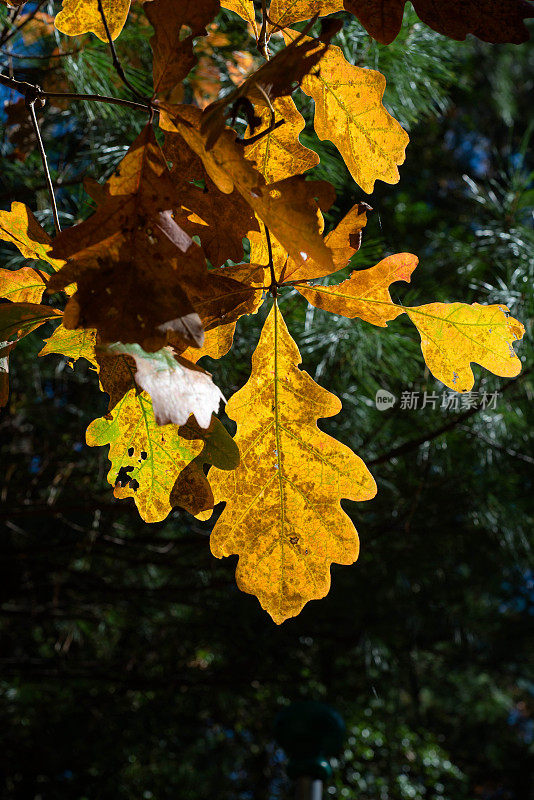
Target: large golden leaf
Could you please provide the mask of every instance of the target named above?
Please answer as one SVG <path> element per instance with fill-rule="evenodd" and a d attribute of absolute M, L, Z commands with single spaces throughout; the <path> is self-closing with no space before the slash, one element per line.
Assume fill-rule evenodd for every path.
<path fill-rule="evenodd" d="M 354 271 L 348 279 L 337 285 L 323 286 L 296 286 L 297 290 L 315 307 L 350 318 L 358 317 L 377 326 L 385 327 L 388 321 L 395 319 L 405 310 L 392 302 L 389 290 L 390 283 L 400 280 L 409 282 L 412 273 L 418 262 L 417 257 L 406 252 L 385 258 L 373 267 L 364 270 Z"/>
<path fill-rule="evenodd" d="M 358 537 L 353 524 L 341 508 L 340 499 L 365 500 L 375 496 L 377 486 L 362 460 L 346 447 L 319 430 L 316 423 L 319 418 L 335 415 L 342 409 L 340 400 L 316 384 L 307 373 L 298 369 L 300 354 L 275 303 L 266 321 L 252 363 L 252 374 L 247 384 L 229 400 L 227 415 L 237 422 L 236 441 L 241 451 L 241 463 L 233 473 L 226 473 L 213 468 L 209 477 L 216 502 L 225 501 L 226 506 L 211 536 L 212 551 L 217 558 L 238 553 L 237 583 L 242 590 L 257 595 L 263 607 L 278 624 L 299 612 L 307 601 L 325 596 L 330 588 L 330 563 L 352 564 L 358 556 Z"/>
<path fill-rule="evenodd" d="M 377 71 L 350 65 L 338 46 L 330 46 L 321 60 L 319 70 L 304 77 L 301 84 L 301 89 L 315 101 L 314 127 L 320 139 L 328 139 L 337 147 L 354 179 L 365 192 L 372 193 L 376 179 L 392 184 L 399 182 L 398 166 L 404 162 L 409 137 L 397 121 L 391 116 L 382 103 L 385 86 L 385 77 Z M 293 31 L 287 38 L 295 38 Z"/>
<path fill-rule="evenodd" d="M 202 451 L 203 443 L 198 439 L 187 440 L 180 436 L 178 425 L 157 426 L 150 398 L 145 392 L 138 394 L 134 388 L 126 393 L 107 417 L 96 419 L 89 425 L 86 436 L 87 444 L 91 446 L 110 445 L 109 456 L 111 468 L 107 476 L 117 498 L 133 497 L 142 518 L 147 522 L 156 522 L 165 519 L 171 510 L 170 495 L 179 473 Z"/>
<path fill-rule="evenodd" d="M 59 31 L 70 36 L 91 32 L 103 41 L 108 41 L 98 6 L 98 0 L 63 0 L 63 8 L 56 17 L 55 24 Z M 113 39 L 118 37 L 125 23 L 130 7 L 130 0 L 102 0 L 102 6 L 111 35 Z"/>
<path fill-rule="evenodd" d="M 474 384 L 474 376 L 470 366 L 471 362 L 479 364 L 500 377 L 515 377 L 521 370 L 521 363 L 512 346 L 514 342 L 522 338 L 525 329 L 521 323 L 508 315 L 508 307 L 499 305 L 486 306 L 475 303 L 471 305 L 457 302 L 453 303 L 435 303 L 404 309 L 420 333 L 422 352 L 429 369 L 436 378 L 453 390 L 460 392 L 470 391 Z"/>
<path fill-rule="evenodd" d="M 26 258 L 47 261 L 56 271 L 64 265 L 65 261 L 50 257 L 50 252 L 52 248 L 52 240 L 36 219 L 33 214 L 23 203 L 13 202 L 10 211 L 0 211 L 0 239 L 16 245 L 22 255 Z"/>

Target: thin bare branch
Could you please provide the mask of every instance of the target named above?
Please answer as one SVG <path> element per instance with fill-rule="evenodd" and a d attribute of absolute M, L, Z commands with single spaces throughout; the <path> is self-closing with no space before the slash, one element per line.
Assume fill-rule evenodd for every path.
<path fill-rule="evenodd" d="M 35 106 L 37 98 L 30 99 L 30 95 L 26 95 L 26 102 L 30 115 L 31 120 L 37 140 L 42 162 L 49 194 L 51 203 L 54 223 L 56 233 L 60 233 L 61 229 L 53 185 L 49 169 L 46 152 L 42 139 L 36 113 Z"/>

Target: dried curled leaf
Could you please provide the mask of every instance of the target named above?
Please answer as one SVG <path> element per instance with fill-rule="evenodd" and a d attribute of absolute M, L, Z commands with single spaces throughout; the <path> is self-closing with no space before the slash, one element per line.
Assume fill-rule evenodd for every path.
<path fill-rule="evenodd" d="M 200 428 L 209 428 L 212 414 L 217 412 L 221 401 L 225 401 L 220 389 L 214 384 L 209 373 L 183 358 L 175 356 L 171 348 L 167 347 L 152 353 L 147 353 L 136 344 L 128 345 L 118 343 L 106 346 L 105 353 L 113 355 L 119 354 L 128 355 L 134 359 L 136 367 L 135 382 L 150 395 L 157 425 L 172 423 L 183 426 L 193 413 Z"/>
<path fill-rule="evenodd" d="M 66 35 L 73 36 L 91 32 L 103 41 L 108 41 L 99 9 L 98 0 L 63 0 L 63 8 L 56 17 L 55 24 L 58 30 Z M 102 0 L 102 5 L 110 33 L 113 39 L 117 38 L 123 29 L 130 7 L 130 0 Z"/>
<path fill-rule="evenodd" d="M 470 366 L 471 362 L 479 364 L 500 377 L 514 377 L 521 372 L 521 363 L 513 348 L 513 343 L 522 338 L 525 329 L 521 323 L 508 315 L 508 310 L 505 306 L 495 305 L 484 306 L 477 303 L 471 305 L 458 303 L 435 303 L 404 309 L 420 333 L 423 356 L 428 367 L 435 377 L 450 388 L 459 392 L 471 391 L 474 384 L 474 376 Z"/>
<path fill-rule="evenodd" d="M 341 508 L 340 499 L 367 500 L 376 494 L 376 485 L 364 463 L 346 447 L 319 430 L 316 419 L 337 414 L 341 408 L 341 401 L 315 383 L 307 373 L 298 369 L 300 355 L 275 303 L 267 319 L 252 361 L 252 373 L 248 383 L 228 402 L 227 413 L 238 425 L 236 438 L 241 454 L 241 463 L 233 473 L 226 473 L 212 467 L 209 477 L 216 502 L 225 501 L 226 506 L 211 536 L 212 553 L 219 557 L 238 553 L 239 561 L 236 575 L 239 588 L 258 597 L 262 605 L 278 624 L 299 612 L 307 601 L 325 596 L 330 588 L 330 563 L 352 564 L 358 556 L 358 536 L 351 521 Z"/>
<path fill-rule="evenodd" d="M 339 47 L 331 46 L 322 58 L 319 72 L 305 76 L 301 84 L 302 90 L 315 101 L 314 127 L 320 139 L 332 141 L 339 151 L 356 183 L 367 193 L 372 193 L 376 179 L 392 184 L 399 182 L 398 166 L 404 162 L 409 137 L 397 121 L 391 116 L 382 103 L 385 86 L 385 76 L 374 70 L 361 68 L 350 64 Z M 295 37 L 293 31 L 287 38 Z"/>
<path fill-rule="evenodd" d="M 178 425 L 159 426 L 155 418 L 150 398 L 144 391 L 139 395 L 135 389 L 131 389 L 122 398 L 107 417 L 94 420 L 87 429 L 86 439 L 89 446 L 110 445 L 109 456 L 111 467 L 107 477 L 117 498 L 133 497 L 141 517 L 147 522 L 156 522 L 165 519 L 171 510 L 170 495 L 178 475 L 201 451 L 203 446 L 201 440 L 186 440 L 180 436 Z"/>
<path fill-rule="evenodd" d="M 323 286 L 296 286 L 295 288 L 315 307 L 350 318 L 358 317 L 377 326 L 385 327 L 388 321 L 395 319 L 405 310 L 392 302 L 389 292 L 390 283 L 400 280 L 409 282 L 412 273 L 418 263 L 417 257 L 406 252 L 388 257 L 369 269 L 354 271 L 348 279 L 337 285 Z"/>
<path fill-rule="evenodd" d="M 412 4 L 420 19 L 435 31 L 456 40 L 464 40 L 469 33 L 484 41 L 496 43 L 510 42 L 519 44 L 528 40 L 529 36 L 524 20 L 534 17 L 534 6 L 526 0 L 448 0 L 444 3 L 433 0 L 412 0 Z M 383 44 L 390 44 L 399 33 L 402 23 L 404 8 L 406 0 L 345 0 L 344 8 L 356 16 L 372 37 Z"/>

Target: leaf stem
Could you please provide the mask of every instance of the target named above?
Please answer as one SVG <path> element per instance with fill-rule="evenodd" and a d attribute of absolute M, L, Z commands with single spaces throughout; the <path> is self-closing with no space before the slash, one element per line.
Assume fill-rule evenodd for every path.
<path fill-rule="evenodd" d="M 271 284 L 269 290 L 276 302 L 278 286 L 278 284 L 275 276 L 273 259 L 271 239 L 269 229 L 265 225 L 265 230 L 268 253 L 269 261 L 269 266 L 271 278 Z"/>
<path fill-rule="evenodd" d="M 42 139 L 35 109 L 35 104 L 38 98 L 36 97 L 31 98 L 28 93 L 26 96 L 26 105 L 29 111 L 32 124 L 37 140 L 42 162 L 51 203 L 54 223 L 56 233 L 60 233 L 61 229 L 53 185 L 48 165 L 47 156 Z"/>

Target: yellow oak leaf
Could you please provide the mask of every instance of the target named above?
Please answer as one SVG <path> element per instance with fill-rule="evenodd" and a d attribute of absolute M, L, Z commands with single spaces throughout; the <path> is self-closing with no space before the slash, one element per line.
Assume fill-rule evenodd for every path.
<path fill-rule="evenodd" d="M 55 21 L 56 28 L 65 35 L 74 36 L 90 32 L 95 34 L 99 39 L 105 42 L 107 38 L 98 5 L 98 0 L 64 0 L 62 9 L 57 15 Z M 130 7 L 130 0 L 102 0 L 102 6 L 111 36 L 114 40 L 119 36 L 126 21 Z"/>
<path fill-rule="evenodd" d="M 294 260 L 287 258 L 280 275 L 280 280 L 285 282 L 289 281 L 306 280 L 321 277 L 346 267 L 350 259 L 360 249 L 362 238 L 362 231 L 367 222 L 367 211 L 373 210 L 364 202 L 354 205 L 333 230 L 329 232 L 325 238 L 325 243 L 332 253 L 333 269 L 327 273 L 321 264 L 318 264 L 311 259 L 303 264 L 296 264 Z"/>
<path fill-rule="evenodd" d="M 147 522 L 156 522 L 165 519 L 171 510 L 170 495 L 178 475 L 202 451 L 203 443 L 199 439 L 189 440 L 180 437 L 178 425 L 157 426 L 150 398 L 145 392 L 139 394 L 132 388 L 122 398 L 107 417 L 94 420 L 87 429 L 86 440 L 89 446 L 110 445 L 109 456 L 111 467 L 107 477 L 109 482 L 114 488 L 114 495 L 118 498 L 132 497 L 143 520 Z"/>
<path fill-rule="evenodd" d="M 37 271 L 29 267 L 24 267 L 17 270 L 0 269 L 0 297 L 8 300 L 12 302 L 20 302 L 39 303 L 41 299 L 46 286 L 44 281 Z"/>
<path fill-rule="evenodd" d="M 211 536 L 211 549 L 216 558 L 238 553 L 239 561 L 236 576 L 239 588 L 258 597 L 262 606 L 278 624 L 299 613 L 307 601 L 325 596 L 330 588 L 330 563 L 351 564 L 357 559 L 359 549 L 357 532 L 340 505 L 340 499 L 367 500 L 376 494 L 376 484 L 362 460 L 346 447 L 318 429 L 317 419 L 336 415 L 342 407 L 339 399 L 315 383 L 307 373 L 297 368 L 302 358 L 275 303 L 265 324 L 252 361 L 252 374 L 247 384 L 230 399 L 227 408 L 228 416 L 237 422 L 236 442 L 241 452 L 240 465 L 230 474 L 212 467 L 208 475 L 216 503 L 224 501 L 226 506 Z"/>
<path fill-rule="evenodd" d="M 291 97 L 285 96 L 274 100 L 272 105 L 276 115 L 276 119 L 283 118 L 284 122 L 279 128 L 271 131 L 256 142 L 247 146 L 246 155 L 248 159 L 255 162 L 257 168 L 269 183 L 302 173 L 318 164 L 320 160 L 316 153 L 303 145 L 299 140 L 299 135 L 305 126 L 304 119 L 296 107 Z M 264 107 L 256 107 L 255 112 L 261 121 L 254 134 L 258 134 L 268 128 L 271 122 L 271 113 L 269 109 Z M 247 136 L 252 134 L 248 131 Z"/>
<path fill-rule="evenodd" d="M 408 135 L 400 125 L 388 112 L 382 102 L 386 82 L 384 76 L 377 71 L 350 65 L 339 47 L 331 45 L 321 60 L 319 69 L 303 78 L 300 88 L 315 101 L 314 126 L 319 139 L 332 141 L 342 156 L 354 180 L 367 194 L 373 191 L 375 181 L 379 179 L 392 185 L 400 180 L 397 165 L 404 163 L 405 150 L 409 140 Z M 292 32 L 286 36 L 290 41 L 296 34 Z"/>
<path fill-rule="evenodd" d="M 515 377 L 521 370 L 521 363 L 512 346 L 514 342 L 522 338 L 525 329 L 521 323 L 508 315 L 507 306 L 456 303 L 434 303 L 404 309 L 420 333 L 422 351 L 426 364 L 435 377 L 450 388 L 459 392 L 471 391 L 474 384 L 474 376 L 470 366 L 471 362 L 479 364 L 498 376 L 505 377 Z"/>
<path fill-rule="evenodd" d="M 72 330 L 65 328 L 61 323 L 49 338 L 45 340 L 45 345 L 38 355 L 43 356 L 49 354 L 58 354 L 67 357 L 71 366 L 80 358 L 84 358 L 94 366 L 97 366 L 95 349 L 96 341 L 96 329 L 78 329 Z"/>
<path fill-rule="evenodd" d="M 64 264 L 63 260 L 52 258 L 49 254 L 52 248 L 52 239 L 41 226 L 32 213 L 23 203 L 13 202 L 10 211 L 0 211 L 0 239 L 15 244 L 25 258 L 43 260 L 50 264 L 55 270 L 59 270 Z"/>
<path fill-rule="evenodd" d="M 387 257 L 371 268 L 352 272 L 351 276 L 340 284 L 327 286 L 298 286 L 294 287 L 315 307 L 350 318 L 357 317 L 378 326 L 385 327 L 389 321 L 394 319 L 404 312 L 404 308 L 393 303 L 389 293 L 390 284 L 399 280 L 409 282 L 412 273 L 418 263 L 418 257 L 407 253 L 402 253 Z"/>

